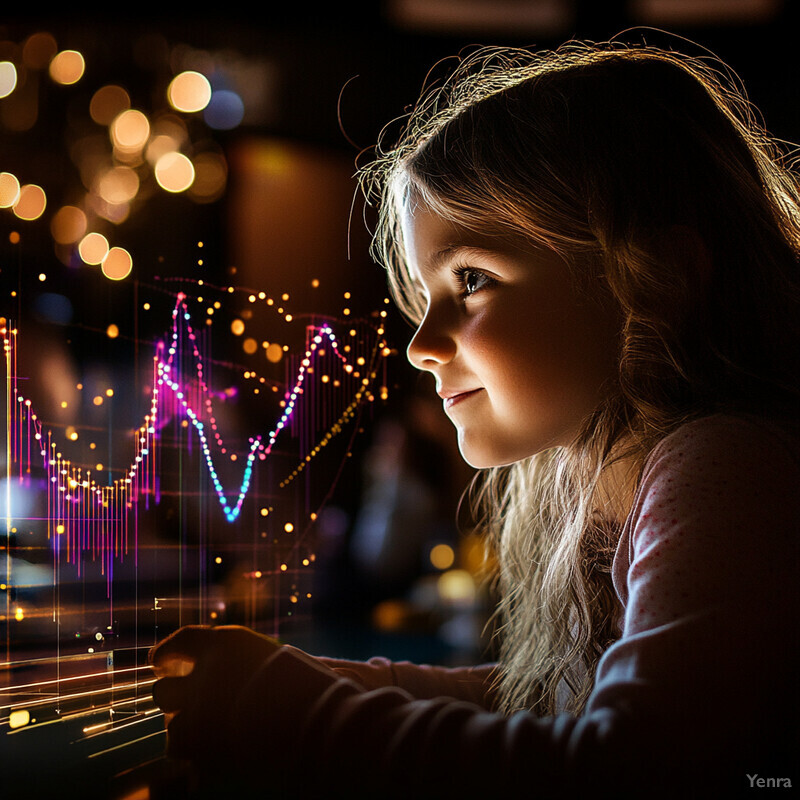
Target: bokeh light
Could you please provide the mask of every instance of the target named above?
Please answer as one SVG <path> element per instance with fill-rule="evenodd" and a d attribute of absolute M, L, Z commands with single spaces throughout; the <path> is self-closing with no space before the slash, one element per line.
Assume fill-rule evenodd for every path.
<path fill-rule="evenodd" d="M 12 93 L 16 87 L 17 83 L 17 70 L 13 63 L 8 61 L 0 61 L 0 98 L 6 97 Z"/>
<path fill-rule="evenodd" d="M 140 182 L 137 174 L 132 168 L 125 166 L 118 166 L 110 169 L 100 175 L 95 188 L 97 193 L 104 201 L 113 205 L 120 205 L 130 202 L 136 195 L 139 189 Z"/>
<path fill-rule="evenodd" d="M 100 264 L 109 252 L 109 243 L 105 236 L 99 233 L 93 232 L 86 235 L 81 241 L 78 248 L 79 255 L 86 264 L 92 265 L 96 265 Z"/>
<path fill-rule="evenodd" d="M 155 166 L 154 173 L 157 183 L 168 192 L 177 193 L 185 191 L 191 186 L 195 176 L 195 170 L 189 158 L 179 152 L 169 152 L 160 157 Z"/>
<path fill-rule="evenodd" d="M 23 46 L 22 52 L 23 64 L 30 69 L 42 70 L 46 68 L 58 51 L 58 46 L 54 37 L 49 32 L 38 32 L 28 37 Z"/>
<path fill-rule="evenodd" d="M 40 186 L 33 184 L 29 184 L 21 187 L 18 199 L 13 208 L 13 212 L 18 218 L 29 221 L 37 219 L 43 214 L 46 207 L 46 196 L 44 191 Z"/>
<path fill-rule="evenodd" d="M 117 150 L 127 154 L 140 152 L 144 147 L 150 135 L 150 122 L 142 112 L 135 109 L 127 109 L 121 113 L 114 119 L 110 128 L 110 134 L 113 145 Z"/>
<path fill-rule="evenodd" d="M 189 190 L 189 194 L 196 202 L 211 202 L 221 197 L 224 192 L 227 180 L 227 164 L 223 156 L 212 152 L 198 154 L 194 159 L 195 178 Z"/>
<path fill-rule="evenodd" d="M 271 343 L 266 349 L 266 358 L 272 363 L 278 363 L 283 357 L 283 349 L 278 343 Z"/>
<path fill-rule="evenodd" d="M 20 185 L 16 176 L 11 173 L 4 172 L 0 174 L 0 208 L 11 208 L 17 202 L 20 192 Z"/>
<path fill-rule="evenodd" d="M 79 240 L 85 235 L 87 228 L 87 219 L 85 213 L 80 209 L 74 206 L 67 205 L 58 210 L 51 220 L 51 232 L 55 241 L 60 244 L 71 244 Z"/>
<path fill-rule="evenodd" d="M 91 100 L 89 109 L 91 118 L 98 124 L 108 126 L 124 111 L 130 109 L 130 97 L 125 89 L 116 85 L 106 85 L 95 92 Z"/>
<path fill-rule="evenodd" d="M 71 85 L 77 83 L 83 76 L 85 69 L 85 62 L 83 56 L 79 52 L 72 50 L 64 50 L 55 55 L 49 65 L 49 72 L 52 79 L 57 83 L 64 85 Z"/>
<path fill-rule="evenodd" d="M 131 273 L 133 264 L 131 255 L 128 251 L 120 247 L 113 247 L 108 252 L 101 264 L 101 268 L 104 275 L 111 280 L 123 280 Z"/>
<path fill-rule="evenodd" d="M 448 569 L 454 564 L 455 558 L 455 554 L 453 549 L 449 544 L 441 543 L 434 546 L 431 550 L 429 556 L 431 564 L 437 569 L 443 570 Z"/>
<path fill-rule="evenodd" d="M 176 110 L 188 113 L 201 111 L 208 105 L 212 95 L 210 83 L 204 75 L 194 71 L 187 71 L 179 74 L 170 83 L 167 90 L 167 95 L 170 105 Z"/>
<path fill-rule="evenodd" d="M 216 130 L 229 130 L 239 126 L 244 116 L 244 103 L 237 93 L 229 90 L 213 91 L 211 99 L 204 112 L 204 120 L 209 127 Z"/>

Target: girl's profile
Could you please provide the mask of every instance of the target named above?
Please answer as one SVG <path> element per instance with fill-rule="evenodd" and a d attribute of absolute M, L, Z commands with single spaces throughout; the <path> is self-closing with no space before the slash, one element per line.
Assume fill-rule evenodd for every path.
<path fill-rule="evenodd" d="M 295 797 L 688 797 L 731 796 L 760 778 L 793 782 L 797 747 L 798 591 L 800 432 L 798 425 L 800 194 L 788 155 L 766 132 L 736 82 L 719 63 L 644 45 L 570 43 L 552 52 L 482 47 L 463 59 L 445 82 L 422 96 L 395 142 L 382 142 L 359 177 L 366 199 L 380 211 L 372 246 L 401 312 L 417 327 L 407 350 L 412 365 L 432 374 L 464 459 L 480 471 L 469 493 L 473 512 L 499 565 L 498 664 L 450 669 L 373 659 L 365 664 L 312 656 L 243 628 L 183 628 L 154 649 L 155 700 L 169 715 L 170 752 L 193 763 L 201 787 L 272 785 Z M 187 676 L 171 669 L 178 660 L 194 664 Z"/>

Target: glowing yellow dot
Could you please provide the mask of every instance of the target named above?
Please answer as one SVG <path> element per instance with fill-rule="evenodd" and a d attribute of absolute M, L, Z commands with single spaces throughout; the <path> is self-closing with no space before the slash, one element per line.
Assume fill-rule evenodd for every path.
<path fill-rule="evenodd" d="M 245 328 L 244 322 L 240 319 L 235 319 L 231 324 L 231 330 L 234 335 L 239 336 L 244 332 Z"/>
<path fill-rule="evenodd" d="M 23 727 L 30 723 L 30 714 L 28 710 L 24 709 L 18 709 L 11 712 L 8 719 L 9 728 L 14 729 Z"/>
<path fill-rule="evenodd" d="M 83 56 L 79 52 L 71 50 L 66 50 L 57 54 L 50 63 L 49 68 L 49 73 L 52 79 L 57 83 L 64 85 L 70 85 L 78 82 L 84 74 L 85 68 L 85 62 Z"/>
<path fill-rule="evenodd" d="M 47 200 L 44 190 L 40 186 L 33 184 L 28 184 L 21 187 L 19 193 L 18 197 L 12 209 L 14 214 L 19 218 L 26 221 L 31 221 L 39 218 L 45 211 Z"/>
<path fill-rule="evenodd" d="M 0 99 L 8 96 L 15 90 L 17 83 L 17 70 L 13 63 L 9 61 L 0 61 Z"/>
<path fill-rule="evenodd" d="M 81 258 L 86 264 L 97 265 L 101 263 L 109 251 L 109 241 L 101 234 L 93 232 L 86 235 L 81 241 L 78 247 L 78 251 Z"/>
<path fill-rule="evenodd" d="M 119 330 L 118 326 L 114 324 L 110 324 L 107 329 L 106 333 L 109 338 L 117 338 L 119 335 Z"/>
<path fill-rule="evenodd" d="M 111 280 L 122 280 L 128 276 L 132 270 L 132 258 L 129 252 L 123 248 L 119 247 L 113 247 L 108 252 L 102 261 L 101 268 L 104 275 Z"/>
<path fill-rule="evenodd" d="M 68 406 L 68 405 L 67 401 L 61 401 L 60 406 L 61 404 L 61 408 L 67 408 Z"/>
<path fill-rule="evenodd" d="M 286 563 L 280 565 L 281 572 L 282 571 L 287 571 L 288 567 Z"/>
<path fill-rule="evenodd" d="M 185 71 L 174 77 L 167 88 L 167 97 L 170 104 L 175 110 L 188 113 L 202 111 L 208 104 L 212 96 L 211 86 L 207 78 L 203 75 L 194 71 Z"/>
<path fill-rule="evenodd" d="M 285 532 L 289 533 L 293 532 L 294 528 L 293 524 L 291 523 L 285 523 L 284 528 Z"/>
<path fill-rule="evenodd" d="M 65 526 L 62 524 L 58 524 L 56 527 L 56 533 L 59 534 L 63 534 L 65 530 Z"/>
<path fill-rule="evenodd" d="M 2 172 L 0 175 L 0 208 L 11 208 L 18 200 L 20 193 L 20 185 L 18 179 L 12 173 Z"/>
<path fill-rule="evenodd" d="M 269 513 L 269 509 L 265 507 L 262 507 L 260 511 L 261 516 L 267 516 Z"/>
<path fill-rule="evenodd" d="M 24 613 L 22 608 L 18 606 L 15 610 L 15 619 L 18 621 L 22 621 L 24 618 Z"/>
<path fill-rule="evenodd" d="M 221 556 L 217 556 L 215 559 L 215 563 L 217 564 L 221 564 L 222 563 L 222 559 Z"/>
<path fill-rule="evenodd" d="M 446 544 L 438 544 L 431 549 L 429 557 L 431 563 L 435 568 L 443 570 L 450 568 L 453 564 L 455 560 L 455 554 L 453 548 Z"/>

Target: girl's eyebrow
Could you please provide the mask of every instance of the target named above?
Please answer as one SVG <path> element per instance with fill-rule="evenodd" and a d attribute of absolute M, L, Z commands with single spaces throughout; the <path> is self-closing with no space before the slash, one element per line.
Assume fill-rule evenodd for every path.
<path fill-rule="evenodd" d="M 432 255 L 429 260 L 428 266 L 431 271 L 436 271 L 442 266 L 444 262 L 458 258 L 467 258 L 471 257 L 484 258 L 488 256 L 496 256 L 496 251 L 485 248 L 470 245 L 456 244 L 452 244 L 444 247 Z"/>

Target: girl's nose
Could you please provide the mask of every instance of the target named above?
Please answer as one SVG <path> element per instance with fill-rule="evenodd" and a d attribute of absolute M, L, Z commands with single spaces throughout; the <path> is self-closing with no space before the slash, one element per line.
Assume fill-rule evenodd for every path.
<path fill-rule="evenodd" d="M 433 314 L 430 309 L 419 326 L 407 348 L 407 358 L 416 369 L 431 371 L 438 365 L 448 363 L 456 354 L 456 344 L 452 334 L 438 314 Z"/>

